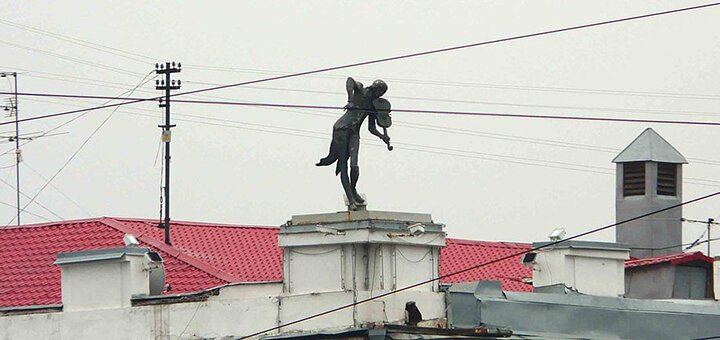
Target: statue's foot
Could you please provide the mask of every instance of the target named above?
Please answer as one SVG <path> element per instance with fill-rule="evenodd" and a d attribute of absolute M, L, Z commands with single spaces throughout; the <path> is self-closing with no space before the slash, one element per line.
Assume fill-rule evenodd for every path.
<path fill-rule="evenodd" d="M 353 192 L 353 196 L 356 202 L 361 204 L 365 202 L 365 201 L 361 196 L 360 194 L 355 191 Z"/>
<path fill-rule="evenodd" d="M 317 166 L 327 166 L 332 164 L 335 162 L 336 158 L 329 157 L 325 157 L 325 158 L 320 159 L 318 163 L 314 164 Z"/>

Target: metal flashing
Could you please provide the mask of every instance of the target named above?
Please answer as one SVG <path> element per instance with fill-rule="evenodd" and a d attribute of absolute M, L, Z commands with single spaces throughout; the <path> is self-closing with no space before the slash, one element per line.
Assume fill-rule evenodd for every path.
<path fill-rule="evenodd" d="M 362 210 L 358 211 L 350 211 L 331 213 L 325 213 L 301 215 L 294 215 L 287 225 L 311 225 L 340 222 L 363 221 L 371 220 L 378 221 L 390 221 L 416 223 L 433 223 L 432 218 L 430 214 L 417 213 L 395 212 L 381 211 Z"/>
<path fill-rule="evenodd" d="M 73 252 L 59 253 L 55 262 L 53 263 L 56 265 L 60 265 L 80 263 L 122 259 L 125 255 L 137 256 L 141 256 L 150 251 L 148 248 L 125 247 L 123 248 L 116 248 L 104 249 L 88 250 Z"/>
<path fill-rule="evenodd" d="M 46 313 L 55 312 L 62 312 L 63 308 L 63 304 L 53 304 L 51 305 L 42 305 L 22 306 L 6 307 L 0 308 L 0 316 L 18 315 L 31 314 Z"/>
<path fill-rule="evenodd" d="M 612 160 L 613 163 L 621 163 L 643 161 L 662 162 L 666 163 L 687 164 L 688 162 L 682 154 L 656 132 L 651 128 L 647 128 Z"/>
<path fill-rule="evenodd" d="M 543 247 L 546 249 L 567 249 L 565 248 L 582 249 L 607 250 L 614 251 L 629 251 L 630 249 L 627 245 L 618 243 L 609 242 L 587 241 L 573 241 L 561 241 L 560 243 L 553 245 L 549 245 L 555 242 L 553 241 L 532 242 L 532 248 Z"/>

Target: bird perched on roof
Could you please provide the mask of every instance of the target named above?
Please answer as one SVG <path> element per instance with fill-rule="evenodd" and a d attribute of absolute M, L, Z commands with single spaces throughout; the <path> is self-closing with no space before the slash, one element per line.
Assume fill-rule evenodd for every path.
<path fill-rule="evenodd" d="M 405 306 L 405 320 L 407 325 L 412 326 L 417 326 L 418 322 L 422 321 L 422 315 L 416 305 L 415 301 L 408 301 Z"/>

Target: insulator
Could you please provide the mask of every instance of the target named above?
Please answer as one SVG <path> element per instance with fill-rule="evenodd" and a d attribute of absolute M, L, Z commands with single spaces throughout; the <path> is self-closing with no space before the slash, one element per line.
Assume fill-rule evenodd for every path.
<path fill-rule="evenodd" d="M 171 86 L 174 86 L 176 82 L 175 80 L 172 80 L 171 84 L 173 85 Z"/>
<path fill-rule="evenodd" d="M 172 62 L 172 67 L 175 67 L 175 62 Z"/>
<path fill-rule="evenodd" d="M 178 62 L 178 66 L 176 67 L 181 68 L 181 64 L 182 63 Z"/>
<path fill-rule="evenodd" d="M 159 65 L 157 62 L 155 65 L 155 69 L 158 70 L 159 69 Z"/>
<path fill-rule="evenodd" d="M 178 80 L 177 83 L 178 86 L 182 85 L 181 84 L 181 80 Z"/>
<path fill-rule="evenodd" d="M 157 80 L 156 81 L 156 86 L 160 84 L 158 83 L 161 81 Z"/>

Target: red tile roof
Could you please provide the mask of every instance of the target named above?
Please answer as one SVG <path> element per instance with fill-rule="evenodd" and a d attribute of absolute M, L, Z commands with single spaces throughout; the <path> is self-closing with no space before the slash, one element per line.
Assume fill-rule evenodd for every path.
<path fill-rule="evenodd" d="M 164 245 L 162 230 L 156 227 L 157 223 L 149 220 L 100 218 L 15 227 L 7 227 L 0 230 L 0 300 L 1 307 L 56 304 L 61 303 L 60 268 L 53 264 L 57 253 L 106 248 L 120 247 L 124 246 L 122 238 L 126 232 L 135 235 L 142 245 L 160 253 L 164 260 L 167 282 L 172 285 L 171 293 L 193 292 L 232 282 L 278 281 L 282 279 L 281 251 L 277 246 L 277 228 L 250 227 L 195 223 L 189 224 L 181 222 L 171 224 L 174 246 Z"/>
<path fill-rule="evenodd" d="M 679 253 L 661 256 L 627 260 L 625 263 L 625 268 L 630 268 L 642 266 L 646 266 L 668 262 L 672 265 L 677 265 L 693 261 L 702 261 L 711 264 L 713 263 L 713 258 L 705 255 L 698 251 L 699 252 L 685 253 Z"/>
<path fill-rule="evenodd" d="M 447 275 L 475 265 L 530 250 L 531 245 L 522 243 L 474 241 L 456 239 L 447 239 L 447 246 L 441 250 L 440 263 L 440 275 Z M 508 291 L 518 291 L 527 292 L 533 290 L 532 285 L 522 281 L 532 277 L 532 270 L 521 264 L 521 254 L 507 259 L 472 270 L 444 278 L 440 281 L 447 283 L 468 282 L 484 280 L 496 280 L 501 282 L 501 289 Z"/>
<path fill-rule="evenodd" d="M 282 253 L 277 240 L 278 228 L 269 227 L 228 225 L 177 221 L 172 223 L 172 247 L 163 243 L 163 233 L 154 219 L 100 218 L 1 228 L 0 236 L 0 307 L 57 304 L 61 303 L 60 270 L 54 263 L 57 253 L 125 246 L 122 239 L 125 233 L 134 234 L 143 246 L 159 252 L 164 259 L 168 284 L 172 285 L 171 293 L 193 292 L 233 282 L 265 282 L 282 280 Z M 441 276 L 476 264 L 529 249 L 530 244 L 498 242 L 483 242 L 454 239 L 448 239 L 447 246 L 441 250 L 440 267 Z M 532 276 L 531 270 L 521 265 L 520 256 L 440 280 L 445 283 L 465 282 L 483 280 L 500 280 L 503 290 L 516 291 L 532 291 L 532 286 L 521 281 Z"/>

